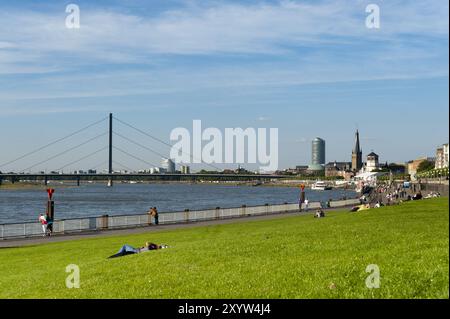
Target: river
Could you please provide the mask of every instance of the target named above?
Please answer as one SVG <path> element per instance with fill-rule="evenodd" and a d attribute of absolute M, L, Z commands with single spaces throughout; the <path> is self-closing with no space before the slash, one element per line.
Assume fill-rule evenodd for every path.
<path fill-rule="evenodd" d="M 291 187 L 242 186 L 187 184 L 115 184 L 111 189 L 102 184 L 87 184 L 79 187 L 53 187 L 57 190 L 54 195 L 55 205 L 55 219 L 62 219 L 74 218 L 107 214 L 112 215 L 121 215 L 145 213 L 152 206 L 156 206 L 159 212 L 179 211 L 220 207 L 226 208 L 244 205 L 251 206 L 268 204 L 294 203 L 298 202 L 299 194 L 299 189 Z M 0 223 L 8 223 L 30 221 L 35 221 L 39 213 L 45 212 L 47 197 L 45 190 L 39 189 L 20 189 L 14 190 L 0 189 Z M 338 189 L 327 191 L 315 191 L 306 189 L 306 197 L 311 201 L 326 201 L 330 199 L 337 200 L 343 197 L 352 198 L 356 196 L 355 191 Z"/>

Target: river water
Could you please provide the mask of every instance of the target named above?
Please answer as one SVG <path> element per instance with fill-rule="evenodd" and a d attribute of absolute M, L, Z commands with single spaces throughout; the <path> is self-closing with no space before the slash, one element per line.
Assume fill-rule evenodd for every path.
<path fill-rule="evenodd" d="M 55 219 L 63 219 L 104 215 L 121 215 L 145 213 L 152 206 L 156 206 L 160 212 L 178 211 L 200 209 L 238 207 L 242 205 L 252 206 L 268 204 L 294 203 L 298 202 L 299 194 L 299 189 L 290 187 L 266 187 L 186 184 L 115 184 L 111 189 L 102 184 L 87 184 L 79 187 L 53 187 L 57 190 L 54 195 L 55 205 Z M 8 223 L 30 221 L 36 221 L 38 214 L 45 212 L 47 197 L 45 190 L 37 189 L 8 190 L 4 189 L 0 191 L 0 223 Z M 306 190 L 306 197 L 311 201 L 326 201 L 330 199 L 336 200 L 344 197 L 351 198 L 356 197 L 356 192 L 349 190 L 336 189 L 329 191 L 320 191 Z"/>

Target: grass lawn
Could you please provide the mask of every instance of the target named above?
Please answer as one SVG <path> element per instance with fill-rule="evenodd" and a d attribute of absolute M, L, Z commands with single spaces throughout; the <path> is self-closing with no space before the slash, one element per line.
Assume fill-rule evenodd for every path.
<path fill-rule="evenodd" d="M 328 213 L 326 218 L 316 219 L 309 215 L 301 215 L 272 220 L 245 222 L 148 233 L 139 235 L 107 237 L 46 244 L 32 247 L 0 249 L 0 298 L 449 298 L 449 216 L 448 197 L 405 203 L 400 206 L 388 207 L 355 213 L 343 212 Z M 146 241 L 169 244 L 172 248 L 113 259 L 106 259 L 123 245 L 142 246 Z M 65 285 L 67 264 L 76 264 L 80 267 L 81 289 L 68 289 Z M 381 277 L 380 289 L 368 289 L 365 283 L 367 275 L 366 268 L 371 263 L 379 266 Z"/>

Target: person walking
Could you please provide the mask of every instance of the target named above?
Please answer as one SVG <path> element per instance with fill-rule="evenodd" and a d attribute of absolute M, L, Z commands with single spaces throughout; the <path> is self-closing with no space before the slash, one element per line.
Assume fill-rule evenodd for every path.
<path fill-rule="evenodd" d="M 302 206 L 303 202 L 301 198 L 299 200 L 299 212 L 302 212 Z"/>
<path fill-rule="evenodd" d="M 43 237 L 45 237 L 47 233 L 47 223 L 48 225 L 46 218 L 43 214 L 40 214 L 39 217 L 39 221 L 41 224 L 43 232 Z"/>

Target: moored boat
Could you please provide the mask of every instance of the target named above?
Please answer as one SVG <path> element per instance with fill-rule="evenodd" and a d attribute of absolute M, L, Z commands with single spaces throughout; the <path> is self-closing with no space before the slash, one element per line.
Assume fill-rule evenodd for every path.
<path fill-rule="evenodd" d="M 326 190 L 330 190 L 333 188 L 323 181 L 316 181 L 311 187 L 312 190 L 319 190 L 323 191 Z"/>

